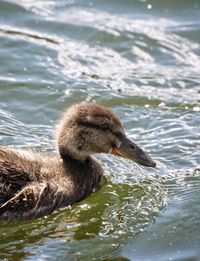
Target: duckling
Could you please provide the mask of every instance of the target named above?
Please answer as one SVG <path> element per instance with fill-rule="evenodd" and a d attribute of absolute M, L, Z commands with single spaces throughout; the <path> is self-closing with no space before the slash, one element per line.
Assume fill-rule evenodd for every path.
<path fill-rule="evenodd" d="M 105 179 L 101 165 L 94 159 L 92 155 L 98 153 L 107 153 L 125 157 L 142 165 L 151 167 L 155 167 L 155 162 L 138 146 L 126 137 L 122 124 L 112 111 L 100 105 L 89 103 L 81 103 L 73 106 L 66 111 L 61 119 L 57 133 L 57 153 L 54 155 L 46 155 L 40 154 L 34 151 L 18 149 L 14 149 L 1 146 L 0 149 L 0 221 L 26 220 L 40 217 L 51 213 L 56 210 L 62 209 L 82 200 L 87 197 L 93 192 L 99 189 L 101 179 Z"/>

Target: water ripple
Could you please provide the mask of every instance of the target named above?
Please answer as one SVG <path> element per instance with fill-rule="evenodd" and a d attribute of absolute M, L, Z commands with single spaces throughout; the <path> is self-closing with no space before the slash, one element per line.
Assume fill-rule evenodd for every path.
<path fill-rule="evenodd" d="M 157 1 L 150 3 L 143 1 L 108 2 L 102 1 L 40 1 L 11 0 L 0 2 L 0 33 L 1 43 L 0 56 L 1 60 L 0 77 L 0 139 L 1 145 L 20 147 L 32 147 L 44 152 L 55 152 L 53 126 L 57 117 L 71 104 L 82 101 L 91 101 L 100 103 L 113 109 L 122 120 L 128 136 L 150 153 L 157 163 L 157 169 L 147 169 L 120 158 L 103 155 L 96 156 L 102 161 L 109 183 L 98 192 L 76 205 L 70 210 L 56 213 L 36 220 L 4 225 L 1 229 L 2 238 L 0 247 L 4 255 L 3 259 L 16 260 L 49 260 L 108 260 L 117 257 L 121 258 L 121 247 L 130 242 L 132 250 L 138 240 L 143 252 L 151 245 L 150 239 L 152 235 L 156 248 L 171 246 L 174 238 L 181 242 L 186 237 L 194 238 L 197 246 L 199 242 L 197 227 L 199 218 L 198 199 L 199 192 L 200 126 L 200 75 L 199 13 L 197 1 L 185 2 L 181 5 L 173 2 L 162 3 Z M 166 220 L 165 215 L 171 219 L 167 228 L 167 232 L 163 230 Z M 160 222 L 161 226 L 149 236 L 152 227 Z M 190 252 L 182 253 L 183 258 L 190 256 Z M 177 211 L 181 213 L 181 218 L 175 218 Z M 174 252 L 169 250 L 170 254 L 175 258 Z M 151 248 L 147 254 L 153 253 Z M 169 207 L 174 204 L 174 209 Z M 169 236 L 169 241 L 164 240 Z"/>

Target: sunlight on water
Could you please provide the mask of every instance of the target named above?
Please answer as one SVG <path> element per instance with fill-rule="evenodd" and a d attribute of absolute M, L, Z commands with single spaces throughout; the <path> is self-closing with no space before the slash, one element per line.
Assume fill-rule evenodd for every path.
<path fill-rule="evenodd" d="M 35 220 L 1 225 L 0 259 L 5 260 L 172 260 L 199 260 L 199 217 L 200 115 L 200 43 L 199 2 L 194 0 L 182 3 L 153 1 L 127 1 L 122 2 L 110 1 L 38 1 L 13 0 L 0 2 L 0 143 L 4 146 L 34 148 L 45 153 L 55 153 L 55 127 L 62 112 L 73 103 L 84 101 L 97 102 L 111 108 L 123 122 L 128 137 L 148 151 L 157 164 L 157 169 L 150 169 L 136 165 L 127 160 L 108 155 L 98 155 L 109 181 L 101 190 L 69 209 Z"/>

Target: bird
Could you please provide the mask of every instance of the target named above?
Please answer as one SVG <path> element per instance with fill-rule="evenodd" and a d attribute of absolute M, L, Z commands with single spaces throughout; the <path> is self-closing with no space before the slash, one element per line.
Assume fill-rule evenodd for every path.
<path fill-rule="evenodd" d="M 103 169 L 100 163 L 95 159 L 94 154 L 103 153 L 124 157 L 137 163 L 149 167 L 155 167 L 156 164 L 149 155 L 127 137 L 122 124 L 115 114 L 110 109 L 98 104 L 82 102 L 82 103 L 74 104 L 65 111 L 59 121 L 56 135 L 56 148 L 54 154 L 50 155 L 44 153 L 40 153 L 32 149 L 22 149 L 5 146 L 0 146 L 0 221 L 4 222 L 33 219 L 50 214 L 61 209 L 70 208 L 73 204 L 86 198 L 94 192 L 99 190 L 101 182 L 106 180 Z"/>

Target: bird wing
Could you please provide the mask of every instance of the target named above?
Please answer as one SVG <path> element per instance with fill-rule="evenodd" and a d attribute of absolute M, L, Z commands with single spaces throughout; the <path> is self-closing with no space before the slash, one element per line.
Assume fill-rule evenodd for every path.
<path fill-rule="evenodd" d="M 3 221 L 19 220 L 19 219 L 23 220 L 30 219 L 42 216 L 50 213 L 56 208 L 60 206 L 58 206 L 63 200 L 63 194 L 58 191 L 58 187 L 51 184 L 45 183 L 40 183 L 36 182 L 24 188 L 14 196 L 10 199 L 0 206 L 0 220 Z"/>
<path fill-rule="evenodd" d="M 41 167 L 37 161 L 35 161 L 35 162 L 18 155 L 13 151 L 8 149 L 0 148 L 0 205 L 4 203 L 12 197 L 18 192 L 25 187 L 25 186 L 36 178 L 37 174 L 39 175 L 39 174 Z"/>

